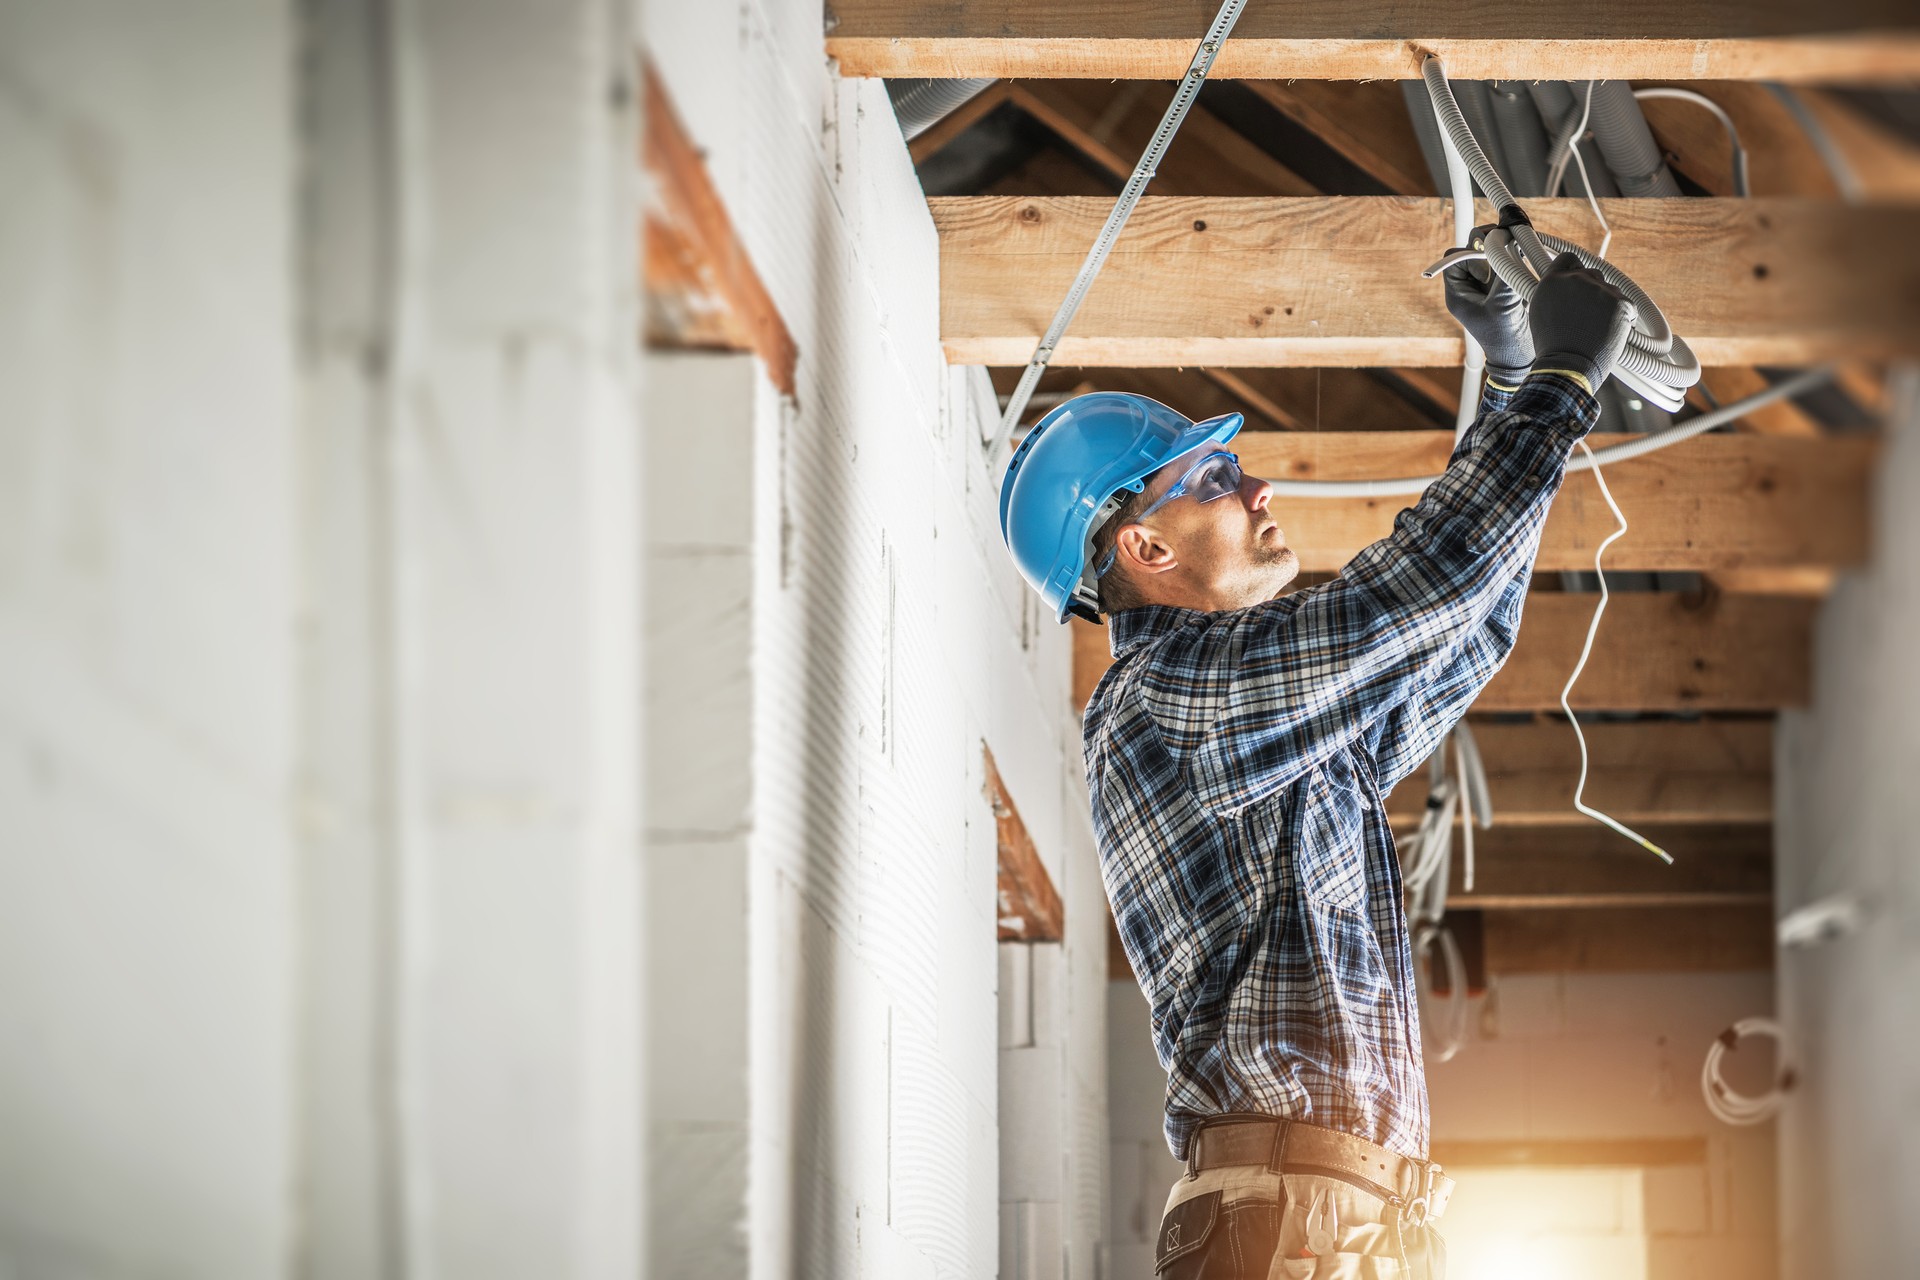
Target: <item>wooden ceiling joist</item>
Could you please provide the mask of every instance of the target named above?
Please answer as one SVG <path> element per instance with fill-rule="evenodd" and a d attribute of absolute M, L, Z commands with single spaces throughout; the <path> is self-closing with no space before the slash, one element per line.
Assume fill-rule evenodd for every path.
<path fill-rule="evenodd" d="M 1448 242 L 1447 201 L 1399 197 L 1227 198 L 1169 197 L 1142 200 L 1055 357 L 1059 363 L 1094 366 L 1455 366 L 1464 358 L 1460 331 L 1445 311 L 1439 284 L 1419 275 Z M 1616 235 L 1611 257 L 1659 302 L 1704 364 L 1793 366 L 1834 358 L 1874 360 L 1920 353 L 1920 206 L 1846 206 L 1799 199 L 1700 199 L 1603 201 Z M 1111 208 L 1109 199 L 1001 197 L 946 197 L 929 201 L 940 239 L 942 340 L 953 363 L 1023 365 Z M 1597 242 L 1596 226 L 1584 200 L 1530 200 L 1536 224 L 1582 242 Z M 1477 217 L 1491 222 L 1494 212 L 1482 202 Z"/>
<path fill-rule="evenodd" d="M 1651 720 L 1594 723 L 1584 727 L 1590 759 L 1586 801 L 1630 825 L 1769 823 L 1772 819 L 1772 723 L 1766 719 L 1734 720 Z M 1557 718 L 1529 723 L 1473 722 L 1472 732 L 1486 769 L 1496 825 L 1525 828 L 1584 825 L 1592 821 L 1572 808 L 1571 799 L 1580 764 L 1576 737 L 1565 722 Z M 1398 829 L 1416 824 L 1424 813 L 1429 780 L 1421 769 L 1402 782 L 1387 798 L 1387 812 Z"/>
<path fill-rule="evenodd" d="M 1545 909 L 1483 912 L 1484 957 L 1488 973 L 1575 972 L 1755 971 L 1774 967 L 1773 911 L 1769 905 L 1706 905 L 1682 910 L 1649 906 Z"/>
<path fill-rule="evenodd" d="M 1731 595 L 1697 597 L 1666 593 L 1618 593 L 1611 600 L 1586 669 L 1570 700 L 1576 709 L 1618 711 L 1722 711 L 1761 712 L 1806 705 L 1810 695 L 1811 629 L 1818 601 L 1787 596 Z M 1552 711 L 1578 656 L 1598 597 L 1583 593 L 1535 592 L 1528 598 L 1520 637 L 1510 658 L 1473 706 L 1476 712 Z M 1073 691 L 1076 706 L 1082 706 L 1111 662 L 1106 629 L 1075 621 Z"/>
<path fill-rule="evenodd" d="M 1797 566 L 1854 566 L 1864 562 L 1869 544 L 1868 484 L 1877 446 L 1870 438 L 1801 439 L 1708 434 L 1606 468 L 1606 479 L 1616 499 L 1631 514 L 1629 532 L 1606 553 L 1609 568 L 1674 571 Z M 1248 472 L 1270 479 L 1335 480 L 1431 475 L 1444 469 L 1453 446 L 1451 432 L 1320 432 L 1243 432 L 1233 444 Z M 1306 571 L 1338 571 L 1358 551 L 1390 533 L 1394 516 L 1417 498 L 1283 498 L 1273 503 L 1276 516 Z M 1570 475 L 1548 518 L 1537 567 L 1548 570 L 1591 570 L 1595 547 L 1617 527 L 1590 472 Z M 1638 437 L 1605 437 L 1595 444 Z"/>
<path fill-rule="evenodd" d="M 1528 0 L 1518 3 L 1449 3 L 1444 0 L 1306 0 L 1300 4 L 1247 6 L 1212 73 L 1222 79 L 1417 79 L 1423 50 L 1444 56 L 1451 76 L 1466 78 L 1645 78 L 1898 81 L 1920 74 L 1920 40 L 1913 8 L 1901 0 L 1834 0 L 1815 6 L 1796 0 L 1756 0 L 1741 4 L 1663 3 L 1651 0 L 1583 7 Z M 1033 77 L 1173 80 L 1182 75 L 1217 8 L 1216 0 L 974 0 L 830 0 L 826 46 L 844 75 L 891 77 Z"/>
<path fill-rule="evenodd" d="M 1475 886 L 1469 893 L 1464 884 L 1464 859 L 1457 844 L 1448 896 L 1449 908 L 1489 911 L 1639 907 L 1765 906 L 1772 895 L 1771 829 L 1764 825 L 1666 829 L 1650 827 L 1644 833 L 1675 857 L 1671 866 L 1597 823 L 1550 829 L 1509 828 L 1500 824 L 1496 811 L 1496 826 L 1476 833 Z M 1566 794 L 1570 803 L 1572 776 L 1568 776 Z"/>

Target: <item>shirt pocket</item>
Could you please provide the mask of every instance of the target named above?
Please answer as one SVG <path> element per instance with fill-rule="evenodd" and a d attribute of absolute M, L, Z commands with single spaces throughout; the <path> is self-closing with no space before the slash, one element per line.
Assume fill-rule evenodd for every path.
<path fill-rule="evenodd" d="M 1300 811 L 1294 839 L 1295 862 L 1303 895 L 1314 905 L 1358 913 L 1366 908 L 1367 882 L 1362 810 L 1364 795 L 1351 771 L 1321 771 L 1314 776 Z"/>

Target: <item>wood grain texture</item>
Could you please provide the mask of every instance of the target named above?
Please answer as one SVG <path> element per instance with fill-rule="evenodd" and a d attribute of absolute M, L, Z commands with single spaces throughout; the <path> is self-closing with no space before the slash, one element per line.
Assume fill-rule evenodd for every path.
<path fill-rule="evenodd" d="M 1310 131 L 1392 193 L 1403 195 L 1436 195 L 1399 85 L 1392 81 L 1358 83 L 1322 80 L 1248 80 L 1247 87 L 1264 101 Z"/>
<path fill-rule="evenodd" d="M 1606 566 L 1615 569 L 1682 570 L 1795 566 L 1849 567 L 1864 563 L 1869 547 L 1869 482 L 1878 445 L 1866 438 L 1815 440 L 1707 435 L 1606 468 L 1606 480 L 1629 518 L 1629 533 L 1607 550 Z M 1436 474 L 1444 468 L 1452 448 L 1451 432 L 1243 432 L 1233 444 L 1248 472 L 1270 479 L 1366 479 Z M 1361 549 L 1391 533 L 1394 516 L 1415 498 L 1281 498 L 1272 507 L 1304 570 L 1337 571 Z M 1550 570 L 1591 570 L 1595 547 L 1617 527 L 1590 472 L 1568 477 L 1548 519 L 1536 567 Z"/>
<path fill-rule="evenodd" d="M 1574 908 L 1483 912 L 1486 968 L 1490 974 L 1553 972 L 1759 971 L 1774 967 L 1773 909 L 1765 904 L 1679 908 L 1647 907 Z"/>
<path fill-rule="evenodd" d="M 1810 697 L 1811 630 L 1818 601 L 1794 597 L 1636 593 L 1612 597 L 1587 667 L 1570 700 L 1575 709 L 1627 711 L 1767 711 L 1807 705 Z M 1475 703 L 1474 711 L 1552 711 L 1578 656 L 1598 596 L 1537 591 L 1529 597 L 1515 650 Z M 1074 705 L 1082 707 L 1111 662 L 1105 628 L 1074 620 Z"/>
<path fill-rule="evenodd" d="M 1772 724 L 1769 719 L 1729 720 L 1602 722 L 1584 726 L 1590 759 L 1586 802 L 1630 825 L 1770 823 L 1772 819 Z M 1474 722 L 1471 728 L 1486 769 L 1496 825 L 1502 828 L 1586 826 L 1592 821 L 1572 808 L 1571 799 L 1581 763 L 1573 729 L 1557 717 L 1531 723 Z M 1398 829 L 1416 824 L 1424 813 L 1428 784 L 1425 768 L 1411 774 L 1387 797 L 1387 812 Z"/>
<path fill-rule="evenodd" d="M 1015 81 L 1011 89 L 1013 102 L 1120 183 L 1129 178 L 1175 91 L 1173 83 L 1130 81 L 1113 84 L 1090 81 Z M 1312 185 L 1200 105 L 1190 112 L 1154 177 L 1152 189 L 1159 194 L 1238 196 L 1303 196 L 1317 194 Z"/>
<path fill-rule="evenodd" d="M 1215 198 L 1167 197 L 1143 199 L 1055 357 L 1063 364 L 1139 366 L 1226 365 L 1457 365 L 1464 356 L 1459 330 L 1445 311 L 1439 286 L 1419 275 L 1445 245 L 1446 201 L 1408 197 Z M 1839 207 L 1821 201 L 1688 199 L 1603 201 L 1616 233 L 1611 257 L 1653 296 L 1706 365 L 1801 364 L 1837 357 L 1870 360 L 1920 353 L 1920 206 Z M 953 196 L 929 201 L 941 245 L 941 333 L 950 362 L 1024 364 L 1110 210 L 1109 199 Z M 1583 200 L 1535 200 L 1528 207 L 1540 228 L 1597 244 L 1597 225 Z M 1477 217 L 1492 220 L 1492 209 L 1481 201 Z"/>
<path fill-rule="evenodd" d="M 1520 3 L 1444 3 L 1440 0 L 1305 0 L 1296 4 L 1248 6 L 1214 66 L 1218 78 L 1416 79 L 1423 50 L 1441 54 L 1455 78 L 1647 78 L 1897 81 L 1920 73 L 1913 8 L 1899 0 L 1840 0 L 1834 3 L 1630 0 L 1585 8 L 1531 0 Z M 831 0 L 826 52 L 851 76 L 999 76 L 1174 79 L 1183 73 L 1218 6 L 1211 0 L 978 0 L 962 4 L 917 0 Z"/>
<path fill-rule="evenodd" d="M 648 343 L 663 347 L 712 348 L 758 352 L 778 390 L 793 395 L 798 348 L 737 234 L 697 150 L 666 95 L 661 78 L 649 67 L 644 70 L 645 125 L 641 160 L 650 179 L 641 235 Z"/>
<path fill-rule="evenodd" d="M 1476 832 L 1475 883 L 1471 892 L 1464 885 L 1464 858 L 1456 841 L 1448 899 L 1449 908 L 1489 911 L 1649 906 L 1680 907 L 1768 904 L 1772 893 L 1771 827 L 1761 824 L 1683 828 L 1645 827 L 1642 832 L 1674 856 L 1671 866 L 1597 823 L 1551 828 L 1508 828 L 1496 819 L 1493 829 Z M 1569 774 L 1565 791 L 1570 800 L 1573 778 Z"/>

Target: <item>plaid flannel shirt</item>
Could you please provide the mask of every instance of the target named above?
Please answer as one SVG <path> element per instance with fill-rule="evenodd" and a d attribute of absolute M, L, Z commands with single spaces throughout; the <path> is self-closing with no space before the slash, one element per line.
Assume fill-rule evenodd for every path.
<path fill-rule="evenodd" d="M 1177 1158 L 1201 1117 L 1232 1111 L 1264 1113 L 1346 1131 L 1416 1159 L 1426 1157 L 1429 1121 L 1414 972 L 1401 877 L 1381 798 L 1430 754 L 1511 652 L 1544 521 L 1574 444 L 1598 418 L 1598 402 L 1568 379 L 1537 373 L 1512 395 L 1492 388 L 1443 476 L 1331 582 L 1244 609 L 1211 614 L 1157 605 L 1121 612 L 1110 619 L 1114 663 L 1094 691 L 1084 716 L 1084 756 L 1105 883 L 1126 952 L 1149 1000 L 1157 1055 L 1168 1072 L 1166 1136 Z"/>

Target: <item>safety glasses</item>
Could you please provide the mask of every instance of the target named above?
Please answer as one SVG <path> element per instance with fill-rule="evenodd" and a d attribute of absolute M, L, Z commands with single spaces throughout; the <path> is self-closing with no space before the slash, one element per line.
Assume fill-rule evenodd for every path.
<path fill-rule="evenodd" d="M 1218 451 L 1205 456 L 1188 469 L 1168 491 L 1142 511 L 1129 519 L 1128 523 L 1140 523 L 1177 498 L 1188 495 L 1201 505 L 1238 491 L 1244 476 L 1236 455 L 1230 452 Z M 1095 568 L 1094 578 L 1099 578 L 1111 569 L 1117 554 L 1117 545 L 1109 548 Z"/>

